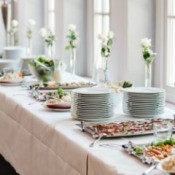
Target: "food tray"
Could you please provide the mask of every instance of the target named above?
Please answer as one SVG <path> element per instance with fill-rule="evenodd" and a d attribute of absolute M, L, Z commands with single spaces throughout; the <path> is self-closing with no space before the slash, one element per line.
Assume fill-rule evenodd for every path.
<path fill-rule="evenodd" d="M 143 163 L 148 164 L 152 164 L 156 162 L 158 162 L 162 160 L 167 158 L 168 157 L 173 155 L 173 153 L 172 149 L 174 149 L 175 145 L 175 139 L 173 138 L 171 138 L 167 140 L 154 143 L 155 142 L 144 144 L 136 144 L 130 141 L 126 144 L 122 145 L 123 148 L 128 154 L 133 156 L 141 160 Z"/>
<path fill-rule="evenodd" d="M 82 123 L 77 126 L 81 127 L 82 131 L 84 131 L 88 133 L 94 138 L 96 139 L 100 137 L 101 134 L 105 134 L 104 138 L 108 138 L 127 137 L 138 136 L 149 135 L 153 134 L 153 123 L 158 123 L 169 122 L 173 124 L 173 131 L 175 131 L 175 120 L 171 119 L 167 119 L 157 118 L 155 119 L 147 119 L 131 120 L 119 121 L 107 123 L 105 124 L 99 123 L 93 124 L 95 123 L 89 124 L 90 123 L 80 122 Z"/>
<path fill-rule="evenodd" d="M 55 95 L 55 93 L 53 92 L 40 92 L 37 90 L 33 90 L 29 92 L 29 94 L 30 96 L 38 101 L 41 101 L 42 102 L 47 100 L 49 96 L 50 97 L 51 97 Z"/>
<path fill-rule="evenodd" d="M 72 83 L 67 83 L 66 85 L 66 83 L 58 85 L 59 86 L 53 87 L 46 87 L 48 86 L 43 87 L 39 87 L 39 84 L 30 85 L 29 88 L 31 89 L 46 90 L 57 90 L 59 87 L 63 89 L 69 89 L 67 90 L 72 89 L 82 88 L 83 86 L 83 88 L 87 87 L 91 87 L 96 86 L 96 84 L 91 82 L 87 82 L 89 83 L 74 83 L 76 84 Z"/>

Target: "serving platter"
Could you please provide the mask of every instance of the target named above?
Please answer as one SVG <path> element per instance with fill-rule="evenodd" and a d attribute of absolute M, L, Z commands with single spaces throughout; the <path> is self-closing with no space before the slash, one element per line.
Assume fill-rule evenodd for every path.
<path fill-rule="evenodd" d="M 62 112 L 69 112 L 70 110 L 70 108 L 66 107 L 65 108 L 63 107 L 58 108 L 57 106 L 57 108 L 49 106 L 45 104 L 44 103 L 44 108 L 49 111 Z"/>
<path fill-rule="evenodd" d="M 81 127 L 82 131 L 83 131 L 89 134 L 94 138 L 96 139 L 100 137 L 101 134 L 105 134 L 105 137 L 103 138 L 110 138 L 127 137 L 138 136 L 149 135 L 153 134 L 153 124 L 156 123 L 172 123 L 173 127 L 173 133 L 175 130 L 175 120 L 171 119 L 167 119 L 157 118 L 152 119 L 148 118 L 150 119 L 144 119 L 130 120 L 118 121 L 106 123 L 90 123 L 80 122 L 82 123 L 77 126 Z"/>
<path fill-rule="evenodd" d="M 23 83 L 21 82 L 0 82 L 0 85 L 3 86 L 19 86 Z"/>
<path fill-rule="evenodd" d="M 175 146 L 175 140 L 174 138 L 170 138 L 168 139 L 163 141 L 157 142 L 148 143 L 144 144 L 136 144 L 131 141 L 130 140 L 127 144 L 123 144 L 122 147 L 128 154 L 133 156 L 141 160 L 143 163 L 148 164 L 152 164 L 156 162 L 159 162 L 173 155 L 173 150 Z"/>
<path fill-rule="evenodd" d="M 82 88 L 83 86 L 83 88 L 86 87 L 91 87 L 96 86 L 96 84 L 91 82 L 80 82 L 78 83 L 67 83 L 59 84 L 54 86 L 50 86 L 46 84 L 45 83 L 43 87 L 39 87 L 39 84 L 34 84 L 29 86 L 30 89 L 47 90 L 57 90 L 59 87 L 66 90 L 67 88 L 67 90 L 72 89 Z"/>

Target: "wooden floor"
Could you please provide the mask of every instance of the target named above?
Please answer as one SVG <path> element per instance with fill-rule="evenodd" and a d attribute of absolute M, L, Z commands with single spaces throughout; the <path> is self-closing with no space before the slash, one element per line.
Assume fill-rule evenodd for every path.
<path fill-rule="evenodd" d="M 12 166 L 0 155 L 0 175 L 20 175 L 17 173 L 16 172 Z"/>

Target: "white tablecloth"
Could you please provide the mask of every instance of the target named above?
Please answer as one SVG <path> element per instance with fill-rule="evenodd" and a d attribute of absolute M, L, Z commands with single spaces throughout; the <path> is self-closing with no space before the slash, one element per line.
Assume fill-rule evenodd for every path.
<path fill-rule="evenodd" d="M 15 168 L 21 175 L 118 175 L 122 174 L 131 175 L 140 175 L 148 166 L 144 165 L 138 160 L 126 154 L 120 147 L 114 148 L 110 148 L 98 147 L 90 148 L 89 145 L 93 140 L 88 134 L 82 133 L 78 127 L 75 124 L 79 122 L 73 120 L 71 117 L 69 112 L 60 112 L 62 113 L 46 111 L 43 107 L 42 103 L 38 102 L 31 105 L 28 104 L 35 100 L 28 96 L 28 93 L 26 89 L 21 87 L 0 87 L 0 152 Z M 150 136 L 131 138 L 136 143 L 144 143 L 154 139 Z M 126 140 L 120 139 L 114 139 L 112 140 L 104 140 L 100 143 L 109 143 L 109 142 L 121 144 L 126 142 Z M 172 117 L 173 111 L 167 109 L 165 117 Z M 121 116 L 121 108 L 115 112 L 117 112 L 116 116 Z"/>

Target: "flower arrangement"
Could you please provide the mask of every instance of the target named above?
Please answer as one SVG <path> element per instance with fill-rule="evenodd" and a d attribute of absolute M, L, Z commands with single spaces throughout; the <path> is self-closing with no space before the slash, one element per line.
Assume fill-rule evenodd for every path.
<path fill-rule="evenodd" d="M 54 31 L 52 31 L 49 27 L 48 29 L 44 28 L 41 28 L 40 33 L 43 38 L 44 38 L 44 42 L 46 43 L 47 47 L 52 46 L 54 45 L 56 41 L 56 37 Z"/>
<path fill-rule="evenodd" d="M 42 37 L 43 38 L 46 45 L 48 49 L 48 55 L 52 60 L 54 56 L 54 46 L 56 41 L 56 37 L 54 31 L 52 31 L 49 27 L 48 29 L 44 28 L 41 28 L 40 31 L 40 33 Z"/>
<path fill-rule="evenodd" d="M 114 37 L 114 33 L 111 31 L 110 31 L 107 36 L 105 36 L 102 34 L 101 33 L 98 37 L 101 41 L 102 46 L 101 49 L 101 54 L 102 58 L 104 58 L 108 59 L 110 57 L 111 53 L 111 47 L 113 43 Z"/>
<path fill-rule="evenodd" d="M 18 30 L 18 21 L 16 20 L 12 20 L 10 29 L 9 29 L 8 33 L 10 37 L 10 45 L 12 45 L 12 46 L 17 44 L 18 40 L 15 40 L 15 35 Z"/>
<path fill-rule="evenodd" d="M 66 50 L 70 50 L 74 49 L 78 46 L 79 42 L 79 38 L 78 34 L 76 30 L 76 26 L 72 24 L 70 25 L 69 26 L 67 38 L 68 38 L 68 43 L 66 47 L 65 48 Z"/>
<path fill-rule="evenodd" d="M 70 25 L 69 26 L 67 38 L 68 38 L 68 43 L 66 47 L 65 48 L 66 50 L 70 50 L 71 51 L 70 62 L 70 70 L 73 76 L 74 74 L 75 76 L 75 70 L 76 54 L 76 49 L 79 43 L 79 38 L 78 34 L 76 30 L 76 26 L 72 24 Z"/>
<path fill-rule="evenodd" d="M 143 49 L 142 54 L 143 52 L 143 57 L 147 65 L 148 64 L 152 64 L 154 60 L 154 59 L 157 54 L 155 53 L 151 50 L 152 45 L 151 41 L 152 43 L 152 40 L 147 38 L 145 38 L 141 40 L 141 45 Z"/>
<path fill-rule="evenodd" d="M 145 72 L 145 86 L 147 87 L 151 87 L 152 79 L 152 73 L 151 75 L 152 70 L 151 66 L 155 58 L 156 55 L 158 55 L 151 50 L 152 45 L 151 41 L 152 43 L 152 40 L 147 38 L 145 38 L 141 40 L 141 46 L 143 50 L 142 49 L 143 58 L 146 64 L 145 69 L 146 67 Z"/>
<path fill-rule="evenodd" d="M 32 55 L 32 40 L 34 27 L 36 24 L 35 20 L 31 19 L 29 19 L 28 22 L 28 27 L 26 37 L 27 35 L 28 42 L 28 46 L 27 51 L 28 55 Z"/>
<path fill-rule="evenodd" d="M 109 58 L 111 55 L 111 47 L 113 43 L 114 37 L 114 33 L 111 31 L 110 31 L 107 36 L 106 36 L 102 34 L 101 34 L 97 37 L 100 39 L 101 43 L 101 49 L 100 51 L 103 63 L 104 77 L 104 81 L 107 85 L 109 81 L 108 69 L 109 59 Z"/>
<path fill-rule="evenodd" d="M 28 26 L 27 35 L 26 35 L 28 39 L 32 39 L 33 35 L 33 29 L 36 24 L 35 20 L 31 19 L 29 19 L 28 22 Z"/>

